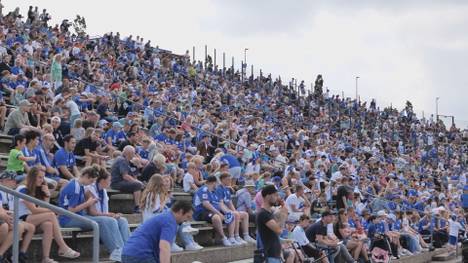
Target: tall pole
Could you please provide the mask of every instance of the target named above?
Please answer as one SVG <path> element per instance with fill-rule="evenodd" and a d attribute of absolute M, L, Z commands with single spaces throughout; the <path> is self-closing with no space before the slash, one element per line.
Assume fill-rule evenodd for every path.
<path fill-rule="evenodd" d="M 436 120 L 438 123 L 439 117 L 438 104 L 440 97 L 436 97 L 436 101 L 435 99 L 436 105 Z"/>
<path fill-rule="evenodd" d="M 247 64 L 246 56 L 248 48 L 244 48 L 244 62 L 247 66 Z"/>
<path fill-rule="evenodd" d="M 244 81 L 244 61 L 241 61 L 241 83 L 245 82 Z"/>
<path fill-rule="evenodd" d="M 356 99 L 356 103 L 358 100 L 358 82 L 359 76 L 356 76 L 355 79 L 355 87 Z"/>
<path fill-rule="evenodd" d="M 215 71 L 216 67 L 216 54 L 217 56 L 216 51 L 216 47 L 214 50 L 214 63 L 213 68 Z"/>
<path fill-rule="evenodd" d="M 255 66 L 251 65 L 251 74 L 253 80 L 254 72 L 254 67 Z"/>
<path fill-rule="evenodd" d="M 232 57 L 232 67 L 231 65 L 232 70 L 232 74 L 234 74 L 234 57 Z"/>
<path fill-rule="evenodd" d="M 207 61 L 207 45 L 205 45 L 205 65 Z"/>
<path fill-rule="evenodd" d="M 225 52 L 223 52 L 223 77 L 225 74 L 226 67 L 225 62 Z"/>
<path fill-rule="evenodd" d="M 194 65 L 196 61 L 195 58 L 195 46 L 193 46 L 193 52 L 192 53 L 193 59 Z"/>

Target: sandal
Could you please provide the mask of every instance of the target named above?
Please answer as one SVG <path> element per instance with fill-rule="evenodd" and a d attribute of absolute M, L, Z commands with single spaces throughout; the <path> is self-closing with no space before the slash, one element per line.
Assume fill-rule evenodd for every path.
<path fill-rule="evenodd" d="M 58 263 L 58 262 L 50 258 L 44 258 L 42 261 L 42 263 Z"/>
<path fill-rule="evenodd" d="M 61 257 L 72 259 L 78 258 L 80 255 L 80 253 L 75 251 L 70 248 L 67 248 L 69 249 L 64 252 L 60 252 L 57 254 Z"/>

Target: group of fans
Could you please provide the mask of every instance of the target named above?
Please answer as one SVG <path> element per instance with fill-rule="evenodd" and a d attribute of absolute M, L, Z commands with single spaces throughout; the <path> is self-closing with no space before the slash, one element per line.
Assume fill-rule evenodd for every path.
<path fill-rule="evenodd" d="M 333 95 L 323 87 L 323 77 L 318 75 L 313 91 L 307 92 L 303 81 L 298 87 L 271 76 L 244 76 L 232 69 L 219 69 L 209 58 L 202 62 L 191 62 L 188 52 L 183 57 L 152 46 L 142 38 L 111 33 L 92 39 L 82 33 L 73 34 L 65 23 L 49 26 L 50 14 L 31 8 L 25 20 L 17 9 L 7 14 L 0 14 L 0 125 L 5 134 L 14 135 L 14 144 L 9 154 L 6 170 L 0 177 L 1 184 L 45 201 L 56 200 L 57 205 L 99 222 L 102 242 L 109 251 L 111 260 L 127 262 L 167 262 L 171 251 L 203 249 L 193 238 L 197 231 L 187 220 L 210 221 L 225 247 L 256 243 L 261 256 L 272 262 L 299 262 L 311 257 L 327 262 L 369 261 L 371 256 L 379 257 L 379 248 L 395 257 L 426 251 L 430 246 L 456 246 L 459 230 L 465 229 L 464 204 L 460 201 L 467 182 L 467 133 L 452 125 L 449 129 L 438 118 L 418 119 L 409 101 L 404 109 L 379 108 L 374 100 L 369 103 Z M 90 228 L 78 221 L 22 201 L 20 210 L 22 242 L 19 259 L 26 263 L 26 251 L 37 228 L 43 231 L 43 262 L 56 262 L 49 257 L 52 239 L 58 243 L 60 256 L 75 258 L 80 254 L 67 246 L 60 233 L 60 227 Z M 120 214 L 109 212 L 107 192 L 109 188 L 132 194 L 134 199 L 134 213 L 142 213 L 144 223 L 131 237 L 126 219 Z M 2 194 L 4 209 L 0 207 L 0 261 L 8 260 L 7 251 L 12 241 L 11 198 Z M 183 202 L 172 203 L 174 187 L 193 195 L 193 219 L 190 206 Z M 249 232 L 249 222 L 256 224 L 257 232 Z M 153 241 L 151 245 L 142 246 L 146 237 Z M 158 229 L 151 237 L 146 236 L 151 228 Z M 165 226 L 161 219 L 171 223 L 170 232 Z M 160 239 L 168 241 L 162 246 L 155 246 Z M 181 242 L 174 241 L 175 230 Z"/>

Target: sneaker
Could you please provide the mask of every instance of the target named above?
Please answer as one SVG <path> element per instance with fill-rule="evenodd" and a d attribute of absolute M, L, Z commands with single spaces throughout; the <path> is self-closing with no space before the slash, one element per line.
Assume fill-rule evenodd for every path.
<path fill-rule="evenodd" d="M 183 248 L 179 246 L 174 242 L 173 244 L 172 242 L 171 248 L 171 252 L 181 252 L 185 250 Z"/>
<path fill-rule="evenodd" d="M 121 255 L 122 251 L 120 248 L 118 249 L 113 250 L 109 257 L 109 260 L 112 261 L 117 262 L 121 262 Z"/>
<path fill-rule="evenodd" d="M 199 229 L 191 227 L 190 225 L 185 225 L 182 229 L 182 233 L 185 233 L 193 235 L 197 235 L 199 233 Z"/>
<path fill-rule="evenodd" d="M 185 245 L 185 250 L 190 251 L 195 251 L 200 250 L 204 247 L 199 246 L 198 244 L 192 243 L 190 244 L 186 246 Z"/>
<path fill-rule="evenodd" d="M 233 246 L 239 246 L 243 244 L 238 242 L 237 242 L 235 238 L 234 237 L 230 237 L 232 238 L 229 238 L 229 240 Z"/>
<path fill-rule="evenodd" d="M 249 244 L 247 242 L 238 236 L 234 238 L 236 239 L 235 240 L 242 245 L 244 245 Z"/>
<path fill-rule="evenodd" d="M 228 246 L 229 247 L 235 245 L 231 243 L 230 240 L 229 240 L 226 238 L 225 237 L 222 241 L 222 242 L 224 246 Z"/>
<path fill-rule="evenodd" d="M 243 240 L 247 242 L 247 243 L 256 244 L 256 240 L 249 236 L 250 235 L 245 235 L 247 236 L 244 236 Z"/>

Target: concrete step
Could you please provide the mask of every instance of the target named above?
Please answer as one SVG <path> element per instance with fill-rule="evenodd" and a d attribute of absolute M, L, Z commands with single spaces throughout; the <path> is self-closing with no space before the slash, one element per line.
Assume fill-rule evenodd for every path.
<path fill-rule="evenodd" d="M 452 252 L 448 252 L 433 256 L 432 259 L 433 262 L 444 262 L 449 261 L 457 258 L 455 257 L 457 256 L 455 251 L 450 251 Z"/>
<path fill-rule="evenodd" d="M 223 247 L 225 246 L 207 247 L 199 251 L 189 251 L 176 253 L 172 255 L 171 260 L 172 263 L 191 263 L 195 261 L 206 263 L 212 263 L 229 262 L 238 260 L 247 259 L 251 258 L 256 247 L 252 245 L 243 245 L 245 246 L 233 247 Z"/>

